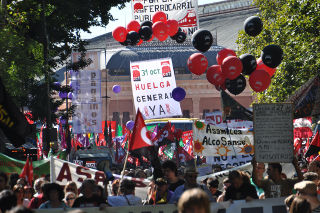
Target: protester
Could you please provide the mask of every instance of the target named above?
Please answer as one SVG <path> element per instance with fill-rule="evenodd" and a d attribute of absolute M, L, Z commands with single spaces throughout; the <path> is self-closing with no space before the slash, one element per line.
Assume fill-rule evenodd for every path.
<path fill-rule="evenodd" d="M 216 201 L 218 198 L 222 193 L 219 189 L 218 191 L 219 183 L 218 179 L 214 178 L 208 178 L 206 182 L 206 184 L 214 200 Z"/>
<path fill-rule="evenodd" d="M 11 209 L 17 205 L 17 199 L 13 192 L 10 190 L 2 190 L 0 193 L 0 212 L 4 213 L 9 210 Z"/>
<path fill-rule="evenodd" d="M 65 187 L 64 190 L 65 195 L 67 192 L 73 192 L 76 196 L 77 198 L 78 196 L 78 188 L 75 182 L 68 182 Z"/>
<path fill-rule="evenodd" d="M 231 183 L 228 177 L 224 179 L 223 182 L 223 191 L 221 195 L 217 198 L 217 202 L 223 202 L 224 200 L 225 194 L 227 189 L 231 184 Z"/>
<path fill-rule="evenodd" d="M 106 202 L 103 198 L 98 196 L 94 193 L 96 190 L 96 184 L 94 180 L 92 179 L 87 179 L 85 180 L 84 180 L 80 188 L 80 193 L 81 191 L 82 196 L 78 197 L 75 201 L 73 205 L 73 208 L 84 207 L 102 207 L 107 206 Z"/>
<path fill-rule="evenodd" d="M 13 190 L 12 190 L 15 195 L 17 199 L 17 205 L 23 205 L 24 195 L 24 187 L 22 185 L 18 184 L 16 184 L 13 188 Z"/>
<path fill-rule="evenodd" d="M 20 178 L 18 179 L 16 184 L 18 184 L 24 187 L 24 186 L 28 185 L 28 183 L 25 178 Z"/>
<path fill-rule="evenodd" d="M 256 176 L 257 179 L 262 180 L 264 179 L 265 168 L 265 164 L 263 163 L 257 163 L 256 166 L 257 170 L 255 171 L 257 171 Z M 260 199 L 263 198 L 264 198 L 264 190 L 256 185 L 253 181 L 252 177 L 250 178 L 250 182 L 254 187 L 255 185 L 255 188 L 257 192 L 257 194 Z"/>
<path fill-rule="evenodd" d="M 30 202 L 33 197 L 34 191 L 32 187 L 30 186 L 24 186 L 24 193 L 23 206 L 28 207 L 28 206 Z"/>
<path fill-rule="evenodd" d="M 117 179 L 113 181 L 111 187 L 111 192 L 112 196 L 117 196 L 118 194 L 119 187 L 120 183 L 120 179 Z"/>
<path fill-rule="evenodd" d="M 250 201 L 254 199 L 258 199 L 257 193 L 254 186 L 252 185 L 251 185 L 249 177 L 243 172 L 236 170 L 234 170 L 229 173 L 229 179 L 231 183 L 231 185 L 227 188 L 224 199 L 225 201 L 234 200 L 243 200 Z"/>
<path fill-rule="evenodd" d="M 293 201 L 296 196 L 297 195 L 291 194 L 293 195 L 288 196 L 285 200 L 284 202 L 286 206 L 288 213 L 290 210 L 290 208 Z"/>
<path fill-rule="evenodd" d="M 66 208 L 68 207 L 64 202 L 63 203 L 64 193 L 60 185 L 55 183 L 49 183 L 44 186 L 44 192 L 43 190 L 44 196 L 47 200 L 46 202 L 42 203 L 39 207 L 39 209 L 58 208 Z"/>
<path fill-rule="evenodd" d="M 120 195 L 116 196 L 109 196 L 108 199 L 108 204 L 112 206 L 127 206 L 138 205 L 142 205 L 142 201 L 140 197 L 135 196 L 135 183 L 132 181 L 127 179 L 123 179 L 120 183 Z"/>
<path fill-rule="evenodd" d="M 178 187 L 184 184 L 186 182 L 178 177 L 178 172 L 176 164 L 173 161 L 167 160 L 162 165 L 163 172 L 165 179 L 166 177 L 169 183 L 169 190 L 174 192 L 176 189 Z"/>
<path fill-rule="evenodd" d="M 308 167 L 308 172 L 313 172 L 317 173 L 320 178 L 320 161 L 316 160 L 312 160 L 314 161 L 311 161 Z"/>
<path fill-rule="evenodd" d="M 48 184 L 43 178 L 43 181 L 39 181 L 41 184 L 39 193 L 41 193 L 36 196 L 36 197 L 34 196 L 31 200 L 29 204 L 28 208 L 34 209 L 38 209 L 40 205 L 46 201 L 46 198 L 44 196 L 43 191 L 46 184 Z"/>
<path fill-rule="evenodd" d="M 177 187 L 169 202 L 170 203 L 177 203 L 180 197 L 183 193 L 186 190 L 194 188 L 200 188 L 206 192 L 208 194 L 210 201 L 213 201 L 213 199 L 209 190 L 205 185 L 198 185 L 197 182 L 197 177 L 198 173 L 195 167 L 187 167 L 184 172 L 185 184 L 181 185 L 182 186 Z"/>
<path fill-rule="evenodd" d="M 311 206 L 312 213 L 320 212 L 320 202 L 317 197 L 317 186 L 314 182 L 310 181 L 303 181 L 294 185 L 294 188 L 297 192 L 297 194 L 296 194 L 298 197 L 306 199 L 310 204 Z"/>
<path fill-rule="evenodd" d="M 148 204 L 167 204 L 171 198 L 173 192 L 168 189 L 168 182 L 163 178 L 157 178 L 157 180 L 155 182 L 155 187 L 153 192 L 148 200 Z"/>
<path fill-rule="evenodd" d="M 34 188 L 35 192 L 34 197 L 36 197 L 42 193 L 41 190 L 42 185 L 47 182 L 45 180 L 44 178 L 39 178 L 35 180 L 34 184 Z"/>
<path fill-rule="evenodd" d="M 8 179 L 7 175 L 3 172 L 0 172 L 0 193 L 3 189 L 4 190 L 8 188 L 7 185 Z"/>
<path fill-rule="evenodd" d="M 305 199 L 299 197 L 295 197 L 290 207 L 290 213 L 309 213 L 313 212 L 311 210 L 311 206 L 309 202 Z"/>
<path fill-rule="evenodd" d="M 268 178 L 262 180 L 257 178 L 257 164 L 254 156 L 251 163 L 253 167 L 252 178 L 253 181 L 258 187 L 263 189 L 265 193 L 265 197 L 267 198 L 271 198 L 284 197 L 290 195 L 292 192 L 294 184 L 298 182 L 303 180 L 303 175 L 301 172 L 296 158 L 294 158 L 292 164 L 294 165 L 298 178 L 299 179 L 284 179 L 281 177 L 282 171 L 282 167 L 280 163 L 270 163 L 269 162 L 267 171 L 268 177 Z"/>
<path fill-rule="evenodd" d="M 72 192 L 67 192 L 65 195 L 64 201 L 65 203 L 68 207 L 72 207 L 76 198 L 76 195 Z"/>
<path fill-rule="evenodd" d="M 209 198 L 206 192 L 198 188 L 193 188 L 195 189 L 190 189 L 185 191 L 181 196 L 178 203 L 178 213 L 210 213 L 210 205 Z"/>

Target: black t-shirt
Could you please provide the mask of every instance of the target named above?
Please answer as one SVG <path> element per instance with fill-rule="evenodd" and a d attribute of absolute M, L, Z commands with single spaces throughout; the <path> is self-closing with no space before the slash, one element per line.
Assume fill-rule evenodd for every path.
<path fill-rule="evenodd" d="M 175 189 L 181 185 L 182 185 L 186 182 L 184 180 L 180 179 L 175 183 L 173 183 L 169 185 L 169 190 L 173 192 L 175 191 Z"/>
<path fill-rule="evenodd" d="M 102 204 L 106 204 L 106 202 L 103 198 L 96 195 L 91 196 L 93 197 L 87 198 L 83 196 L 78 197 L 75 201 L 72 207 L 74 208 L 77 207 L 77 208 L 82 207 L 99 207 L 101 203 Z"/>
<path fill-rule="evenodd" d="M 257 193 L 255 187 L 249 183 L 243 183 L 243 185 L 238 189 L 237 189 L 233 186 L 232 185 L 227 188 L 226 193 L 224 199 L 225 201 L 232 200 L 243 200 L 248 196 L 249 196 L 255 199 L 258 199 Z"/>

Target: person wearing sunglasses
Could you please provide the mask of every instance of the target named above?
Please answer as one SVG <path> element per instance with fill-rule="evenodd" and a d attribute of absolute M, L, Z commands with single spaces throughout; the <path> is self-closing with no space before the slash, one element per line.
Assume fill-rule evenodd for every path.
<path fill-rule="evenodd" d="M 68 207 L 72 207 L 74 202 L 76 198 L 76 197 L 75 193 L 74 193 L 70 191 L 71 192 L 67 192 L 65 195 L 64 201 L 65 203 Z"/>
<path fill-rule="evenodd" d="M 204 191 L 208 194 L 209 198 L 210 201 L 214 201 L 210 191 L 209 190 L 206 185 L 201 185 L 197 183 L 197 179 L 198 173 L 195 167 L 186 167 L 185 171 L 184 172 L 184 177 L 185 183 L 182 185 L 176 188 L 169 202 L 169 203 L 174 204 L 172 203 L 177 203 L 183 192 L 189 189 L 198 188 L 202 189 Z"/>

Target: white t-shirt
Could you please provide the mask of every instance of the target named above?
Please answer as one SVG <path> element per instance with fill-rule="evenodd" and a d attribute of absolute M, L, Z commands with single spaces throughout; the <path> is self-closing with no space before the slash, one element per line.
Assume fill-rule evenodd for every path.
<path fill-rule="evenodd" d="M 142 205 L 142 201 L 140 197 L 135 196 L 131 194 L 129 195 L 113 196 L 109 196 L 108 199 L 108 204 L 112 206 L 127 206 Z"/>

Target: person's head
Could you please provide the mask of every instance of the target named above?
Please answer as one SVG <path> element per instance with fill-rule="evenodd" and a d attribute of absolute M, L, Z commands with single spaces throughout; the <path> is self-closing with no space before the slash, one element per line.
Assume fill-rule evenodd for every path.
<path fill-rule="evenodd" d="M 17 205 L 17 199 L 13 192 L 10 190 L 2 190 L 4 191 L 0 192 L 0 209 L 2 213 L 4 213 L 8 210 L 9 210 Z"/>
<path fill-rule="evenodd" d="M 162 165 L 163 172 L 165 177 L 170 180 L 172 180 L 172 179 L 177 177 L 178 175 L 176 163 L 170 160 L 166 160 L 168 161 L 165 161 Z"/>
<path fill-rule="evenodd" d="M 26 198 L 30 200 L 32 199 L 34 192 L 33 188 L 29 186 L 24 186 L 24 198 Z"/>
<path fill-rule="evenodd" d="M 113 181 L 111 186 L 112 192 L 111 192 L 113 196 L 119 195 L 118 194 L 118 192 L 120 183 L 120 179 L 117 179 Z"/>
<path fill-rule="evenodd" d="M 23 206 L 19 205 L 21 206 L 17 206 L 6 213 L 35 213 L 32 209 L 26 208 L 28 207 Z"/>
<path fill-rule="evenodd" d="M 320 174 L 320 161 L 315 160 L 311 162 L 308 167 L 308 172 L 314 172 L 318 174 L 319 176 Z"/>
<path fill-rule="evenodd" d="M 46 183 L 43 190 L 44 196 L 45 198 L 51 201 L 62 201 L 64 197 L 64 193 L 63 190 L 59 184 L 55 183 Z"/>
<path fill-rule="evenodd" d="M 185 169 L 184 174 L 185 184 L 189 187 L 196 187 L 197 185 L 196 178 L 197 180 L 198 173 L 195 167 L 188 167 L 186 168 Z"/>
<path fill-rule="evenodd" d="M 223 170 L 221 165 L 217 164 L 216 164 L 212 166 L 213 172 L 215 173 L 219 172 Z"/>
<path fill-rule="evenodd" d="M 75 182 L 68 182 L 65 187 L 64 189 L 64 193 L 71 192 L 73 192 L 76 196 L 77 198 L 78 194 L 78 188 Z"/>
<path fill-rule="evenodd" d="M 17 184 L 19 184 L 23 186 L 26 186 L 28 184 L 25 178 L 20 178 L 17 180 Z"/>
<path fill-rule="evenodd" d="M 17 198 L 18 205 L 19 204 L 21 204 L 22 200 L 23 202 L 24 194 L 24 187 L 22 185 L 18 184 L 17 184 L 13 187 L 13 191 L 15 195 Z"/>
<path fill-rule="evenodd" d="M 124 195 L 135 194 L 135 188 L 136 184 L 132 181 L 127 179 L 123 179 L 120 183 L 120 193 Z"/>
<path fill-rule="evenodd" d="M 67 206 L 72 207 L 74 202 L 76 198 L 76 195 L 72 192 L 67 192 L 65 195 L 64 202 L 65 202 Z"/>
<path fill-rule="evenodd" d="M 162 194 L 163 193 L 165 193 L 168 189 L 168 184 L 167 180 L 166 180 L 163 178 L 157 178 L 155 182 L 156 188 L 157 186 L 157 191 Z"/>
<path fill-rule="evenodd" d="M 228 177 L 223 180 L 223 186 L 225 192 L 226 190 L 231 184 L 231 183 Z"/>
<path fill-rule="evenodd" d="M 243 184 L 244 182 L 243 177 L 241 172 L 237 170 L 234 170 L 230 172 L 228 176 L 230 182 L 232 186 L 236 188 L 236 189 L 240 188 Z"/>
<path fill-rule="evenodd" d="M 318 185 L 319 179 L 319 177 L 317 173 L 313 172 L 308 172 L 304 174 L 303 173 L 304 180 L 308 181 L 312 181 L 317 185 Z"/>
<path fill-rule="evenodd" d="M 310 213 L 312 212 L 310 203 L 305 199 L 300 197 L 295 197 L 290 207 L 290 213 Z"/>
<path fill-rule="evenodd" d="M 8 178 L 6 174 L 7 173 L 1 172 L 0 173 L 0 192 L 6 188 L 8 182 Z"/>
<path fill-rule="evenodd" d="M 212 195 L 215 195 L 218 189 L 219 183 L 218 179 L 214 178 L 208 178 L 207 183 L 206 181 L 207 185 L 207 186 L 210 191 Z"/>
<path fill-rule="evenodd" d="M 267 173 L 270 178 L 273 179 L 280 177 L 281 177 L 282 169 L 282 167 L 280 163 L 269 163 L 268 166 Z"/>
<path fill-rule="evenodd" d="M 92 197 L 94 192 L 95 192 L 96 184 L 94 180 L 92 179 L 88 179 L 84 180 L 80 188 L 80 192 L 82 193 L 84 197 L 89 198 L 91 198 Z"/>
<path fill-rule="evenodd" d="M 35 192 L 40 194 L 41 192 L 41 186 L 46 182 L 44 178 L 42 177 L 37 179 L 36 179 L 34 183 L 34 188 Z"/>
<path fill-rule="evenodd" d="M 98 196 L 100 197 L 104 197 L 104 189 L 101 185 L 97 185 L 94 193 Z"/>
<path fill-rule="evenodd" d="M 317 199 L 317 185 L 312 181 L 302 181 L 300 182 L 295 184 L 294 187 L 294 188 L 297 192 L 296 196 L 297 195 L 299 197 L 306 198 L 311 199 L 309 198 Z"/>
<path fill-rule="evenodd" d="M 210 211 L 210 204 L 208 195 L 202 190 L 198 188 L 193 188 L 195 189 L 186 190 L 181 196 L 178 202 L 178 212 L 181 213 L 209 213 Z"/>
<path fill-rule="evenodd" d="M 258 177 L 263 177 L 263 175 L 265 171 L 265 164 L 260 162 L 258 164 L 257 162 L 256 170 L 257 168 L 257 173 Z"/>

